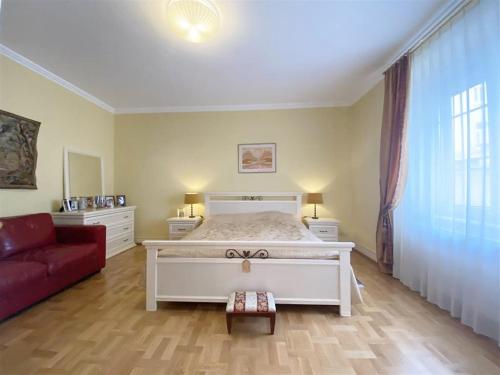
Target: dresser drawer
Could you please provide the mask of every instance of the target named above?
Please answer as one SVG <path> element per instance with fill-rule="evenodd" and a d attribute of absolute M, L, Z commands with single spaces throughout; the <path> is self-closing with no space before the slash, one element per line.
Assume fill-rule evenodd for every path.
<path fill-rule="evenodd" d="M 110 225 L 133 220 L 134 216 L 133 212 L 123 212 L 119 213 L 116 213 L 104 215 L 101 215 L 93 217 L 85 218 L 84 224 L 89 225 Z"/>
<path fill-rule="evenodd" d="M 191 231 L 195 228 L 195 224 L 181 223 L 175 224 L 177 223 L 173 223 L 169 225 L 169 229 L 171 234 L 184 234 Z"/>
<path fill-rule="evenodd" d="M 126 246 L 132 244 L 134 240 L 134 236 L 133 232 L 129 232 L 111 239 L 106 243 L 107 247 L 107 253 L 112 252 L 113 250 L 121 248 Z"/>
<path fill-rule="evenodd" d="M 315 235 L 321 238 L 326 237 L 337 238 L 338 236 L 338 227 L 336 226 L 311 226 L 310 229 Z"/>
<path fill-rule="evenodd" d="M 108 226 L 106 230 L 106 232 L 107 238 L 111 238 L 116 236 L 130 232 L 133 232 L 134 228 L 134 223 L 135 222 L 132 221 L 124 223 L 118 225 Z"/>

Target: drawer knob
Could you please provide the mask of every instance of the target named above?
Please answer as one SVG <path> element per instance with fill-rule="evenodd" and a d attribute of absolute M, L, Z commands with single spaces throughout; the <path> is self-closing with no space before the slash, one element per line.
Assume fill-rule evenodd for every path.
<path fill-rule="evenodd" d="M 130 228 L 126 227 L 122 229 L 125 231 L 129 229 Z"/>
<path fill-rule="evenodd" d="M 101 224 L 100 223 L 100 221 L 97 221 L 90 224 L 95 225 Z"/>
<path fill-rule="evenodd" d="M 130 217 L 127 215 L 126 215 L 122 218 L 126 218 L 125 219 Z"/>
<path fill-rule="evenodd" d="M 129 241 L 128 238 L 127 239 L 123 239 L 123 242 L 128 242 Z"/>
<path fill-rule="evenodd" d="M 178 231 L 184 231 L 187 229 L 185 228 L 178 228 Z"/>

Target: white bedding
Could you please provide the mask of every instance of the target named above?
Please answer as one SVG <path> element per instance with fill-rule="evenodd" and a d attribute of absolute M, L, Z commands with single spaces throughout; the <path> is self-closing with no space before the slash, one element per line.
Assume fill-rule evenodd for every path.
<path fill-rule="evenodd" d="M 311 232 L 293 215 L 279 212 L 261 212 L 263 213 L 243 214 L 224 214 L 211 216 L 199 227 L 183 238 L 186 240 L 201 240 L 222 241 L 226 240 L 235 241 L 321 241 Z"/>
<path fill-rule="evenodd" d="M 251 214 L 234 214 L 214 215 L 209 218 L 199 227 L 186 236 L 183 240 L 190 241 L 289 241 L 312 242 L 322 242 L 311 232 L 293 215 L 279 212 L 263 212 Z M 161 257 L 216 258 L 225 258 L 227 247 L 206 246 L 193 244 L 188 247 L 175 247 L 162 250 L 157 254 Z M 269 258 L 299 259 L 329 259 L 338 257 L 338 251 L 333 249 L 315 249 L 285 248 L 274 248 L 269 251 Z M 262 247 L 256 247 L 257 251 Z"/>

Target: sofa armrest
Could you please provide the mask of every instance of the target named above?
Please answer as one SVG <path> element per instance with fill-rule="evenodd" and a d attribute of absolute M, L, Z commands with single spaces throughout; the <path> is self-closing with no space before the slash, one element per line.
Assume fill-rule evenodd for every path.
<path fill-rule="evenodd" d="M 106 226 L 102 225 L 67 225 L 65 226 L 55 226 L 57 242 L 60 243 L 97 243 L 99 256 L 100 267 L 104 269 L 106 262 Z"/>

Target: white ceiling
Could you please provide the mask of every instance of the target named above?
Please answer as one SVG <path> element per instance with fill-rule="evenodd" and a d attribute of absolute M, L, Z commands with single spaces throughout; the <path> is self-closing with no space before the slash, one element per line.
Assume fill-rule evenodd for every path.
<path fill-rule="evenodd" d="M 100 100 L 119 112 L 150 111 L 175 111 L 204 109 L 257 108 L 345 105 L 355 102 L 382 77 L 381 72 L 388 62 L 446 4 L 444 0 L 343 1 L 218 1 L 223 17 L 223 26 L 219 37 L 205 44 L 191 44 L 171 35 L 164 22 L 163 1 L 97 0 L 66 1 L 62 0 L 3 0 L 0 22 L 0 43 Z"/>

